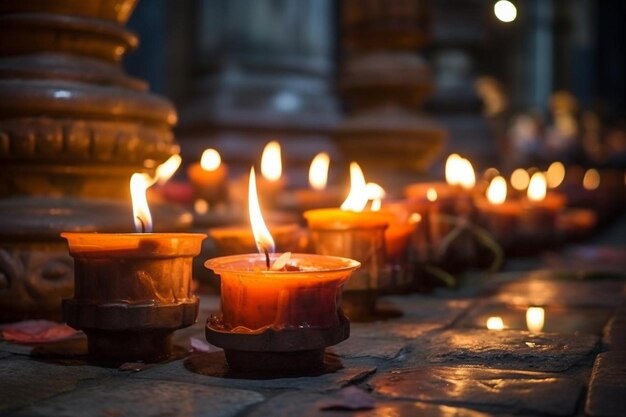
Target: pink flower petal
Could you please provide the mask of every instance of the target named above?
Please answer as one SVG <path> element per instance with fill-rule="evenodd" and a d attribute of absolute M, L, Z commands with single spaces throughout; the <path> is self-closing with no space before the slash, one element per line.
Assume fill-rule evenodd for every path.
<path fill-rule="evenodd" d="M 45 320 L 28 320 L 2 325 L 0 325 L 0 330 L 5 340 L 17 343 L 43 343 L 57 341 L 69 338 L 75 335 L 77 331 L 63 323 L 58 323 Z"/>

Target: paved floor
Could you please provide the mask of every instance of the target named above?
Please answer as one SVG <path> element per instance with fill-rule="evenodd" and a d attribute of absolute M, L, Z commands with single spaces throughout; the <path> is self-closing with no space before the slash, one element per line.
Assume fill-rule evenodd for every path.
<path fill-rule="evenodd" d="M 433 295 L 387 296 L 380 301 L 380 308 L 403 311 L 402 317 L 386 321 L 352 324 L 350 339 L 328 350 L 327 360 L 342 369 L 313 377 L 262 379 L 233 378 L 228 374 L 221 350 L 211 346 L 209 352 L 186 354 L 191 338 L 203 339 L 203 321 L 219 307 L 217 297 L 203 296 L 198 325 L 176 333 L 179 358 L 158 365 L 126 364 L 118 368 L 95 366 L 74 355 L 84 349 L 84 341 L 38 348 L 0 342 L 0 416 L 108 416 L 244 416 L 248 417 L 369 416 L 383 417 L 420 416 L 626 416 L 626 281 L 621 274 L 586 274 L 536 270 L 487 276 L 470 275 L 460 291 L 440 291 Z M 542 305 L 546 320 L 541 332 L 527 330 L 526 311 L 530 305 Z M 578 252 L 566 252 L 566 256 L 549 259 L 549 264 L 564 270 L 580 271 Z M 501 317 L 506 329 L 501 331 L 487 330 L 486 321 L 491 316 Z M 614 265 L 604 264 L 608 269 L 619 269 L 625 264 L 613 256 Z M 344 411 L 351 407 L 373 407 L 368 410 Z"/>

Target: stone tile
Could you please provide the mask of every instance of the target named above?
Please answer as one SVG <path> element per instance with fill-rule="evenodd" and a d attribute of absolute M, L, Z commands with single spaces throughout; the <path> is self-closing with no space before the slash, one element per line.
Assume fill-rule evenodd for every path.
<path fill-rule="evenodd" d="M 314 377 L 285 377 L 268 379 L 256 378 L 238 378 L 226 376 L 211 376 L 197 372 L 191 372 L 182 360 L 178 360 L 134 374 L 130 377 L 136 378 L 166 380 L 183 382 L 195 384 L 258 390 L 292 389 L 319 392 L 334 390 L 364 379 L 376 371 L 376 366 L 356 365 L 351 365 L 333 372 L 327 373 Z M 226 370 L 227 366 L 222 352 L 215 352 L 195 356 L 197 357 L 212 355 L 216 357 L 215 361 L 221 361 L 218 365 Z M 218 375 L 227 373 L 218 370 Z M 186 360 L 191 361 L 193 357 Z"/>
<path fill-rule="evenodd" d="M 374 409 L 354 411 L 336 410 L 319 410 L 319 403 L 325 399 L 323 395 L 312 393 L 292 392 L 281 394 L 258 406 L 245 417 L 291 417 L 295 416 L 302 417 L 385 417 L 413 417 L 417 416 L 424 417 L 485 417 L 492 415 L 472 410 L 441 405 L 402 401 L 389 401 L 385 400 L 377 401 Z"/>
<path fill-rule="evenodd" d="M 600 354 L 596 359 L 593 370 L 586 402 L 585 410 L 588 415 L 595 417 L 621 417 L 626 416 L 626 351 L 613 351 Z"/>
<path fill-rule="evenodd" d="M 199 416 L 224 417 L 234 416 L 251 405 L 261 402 L 265 399 L 261 394 L 251 391 L 213 387 L 166 381 L 154 381 L 127 379 L 120 381 L 115 378 L 102 384 L 82 389 L 47 400 L 22 410 L 14 415 L 33 417 L 43 416 L 88 417 L 114 416 L 137 417 L 167 416 L 188 417 Z"/>
<path fill-rule="evenodd" d="M 82 382 L 106 378 L 113 374 L 116 370 L 87 366 L 65 366 L 46 363 L 20 358 L 8 358 L 0 362 L 0 411 L 22 407 L 36 402 L 40 400 L 73 390 L 80 386 Z"/>
<path fill-rule="evenodd" d="M 345 358 L 369 358 L 389 360 L 393 359 L 399 356 L 407 344 L 407 339 L 395 337 L 375 338 L 377 337 L 355 337 L 351 336 L 350 338 L 337 345 L 329 348 L 328 350 L 335 353 L 339 356 Z"/>
<path fill-rule="evenodd" d="M 502 286 L 497 300 L 505 303 L 523 306 L 535 305 L 544 306 L 593 307 L 615 308 L 623 304 L 626 300 L 624 281 L 608 280 L 588 280 L 584 281 L 562 280 L 552 280 L 542 277 L 532 278 L 509 283 Z"/>
<path fill-rule="evenodd" d="M 455 329 L 437 333 L 429 334 L 412 343 L 407 354 L 407 362 L 417 364 L 425 360 L 434 363 L 457 364 L 478 364 L 494 368 L 546 371 L 547 372 L 558 372 L 566 370 L 589 356 L 595 350 L 599 337 L 585 334 L 571 335 L 548 333 L 533 335 L 526 331 L 508 330 L 498 331 L 466 329 Z"/>
<path fill-rule="evenodd" d="M 430 296 L 411 294 L 410 295 L 394 296 L 386 296 L 381 298 L 378 304 L 380 308 L 400 310 L 405 314 L 398 321 L 405 321 L 436 324 L 441 327 L 449 325 L 470 306 L 471 301 L 465 300 L 453 300 L 437 298 Z"/>
<path fill-rule="evenodd" d="M 389 398 L 394 398 L 450 404 L 466 407 L 477 407 L 513 413 L 542 413 L 569 416 L 575 412 L 578 399 L 582 391 L 582 384 L 574 379 L 556 376 L 552 374 L 526 371 L 515 371 L 474 367 L 431 366 L 390 372 L 375 377 L 370 383 L 376 393 Z"/>
<path fill-rule="evenodd" d="M 568 334 L 579 333 L 584 333 L 601 335 L 604 328 L 613 314 L 613 310 L 605 308 L 583 308 L 549 307 L 545 306 L 544 311 L 544 324 L 542 332 L 549 333 L 564 333 Z M 527 307 L 488 302 L 479 304 L 457 323 L 454 327 L 465 328 L 476 328 L 485 329 L 488 318 L 494 316 L 501 317 L 507 329 L 522 330 L 528 330 L 526 319 Z"/>
<path fill-rule="evenodd" d="M 621 308 L 616 311 L 614 316 L 610 321 L 606 328 L 603 341 L 609 350 L 626 350 L 626 308 Z"/>

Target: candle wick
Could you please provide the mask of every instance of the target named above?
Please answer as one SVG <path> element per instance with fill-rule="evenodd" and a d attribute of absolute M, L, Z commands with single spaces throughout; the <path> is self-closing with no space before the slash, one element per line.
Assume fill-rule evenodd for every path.
<path fill-rule="evenodd" d="M 265 255 L 266 262 L 266 266 L 267 270 L 270 270 L 270 260 L 269 253 L 265 245 L 264 244 L 259 242 L 259 244 L 261 247 Z"/>
<path fill-rule="evenodd" d="M 141 233 L 145 233 L 145 224 L 143 220 L 140 216 L 136 216 L 136 217 L 139 221 L 141 225 Z"/>

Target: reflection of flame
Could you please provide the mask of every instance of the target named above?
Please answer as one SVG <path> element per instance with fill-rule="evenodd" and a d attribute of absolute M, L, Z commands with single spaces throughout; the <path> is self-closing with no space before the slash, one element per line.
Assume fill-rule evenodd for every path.
<path fill-rule="evenodd" d="M 600 184 L 600 176 L 599 172 L 595 169 L 588 169 L 585 173 L 583 179 L 583 186 L 585 189 L 590 191 L 598 188 Z"/>
<path fill-rule="evenodd" d="M 262 154 L 261 165 L 261 173 L 264 178 L 271 181 L 276 181 L 280 178 L 282 173 L 281 150 L 280 144 L 276 141 L 270 141 L 265 147 Z"/>
<path fill-rule="evenodd" d="M 497 205 L 501 205 L 505 202 L 507 194 L 507 184 L 505 179 L 501 176 L 497 176 L 491 181 L 489 186 L 486 192 L 486 196 L 488 200 L 491 204 Z"/>
<path fill-rule="evenodd" d="M 535 172 L 532 176 L 529 183 L 527 193 L 527 198 L 532 201 L 541 201 L 545 199 L 546 193 L 546 180 L 544 174 L 540 172 Z"/>
<path fill-rule="evenodd" d="M 163 163 L 156 168 L 155 173 L 155 179 L 159 184 L 163 184 L 169 180 L 174 174 L 177 170 L 181 164 L 182 160 L 181 156 L 177 154 L 174 154 Z"/>
<path fill-rule="evenodd" d="M 253 166 L 250 171 L 248 201 L 249 211 L 249 216 L 252 229 L 257 248 L 260 254 L 266 252 L 273 253 L 275 249 L 274 241 L 266 225 L 262 216 L 258 200 L 255 173 Z"/>
<path fill-rule="evenodd" d="M 203 153 L 201 157 L 200 164 L 203 170 L 208 171 L 214 171 L 218 169 L 221 164 L 221 157 L 218 151 L 211 148 L 207 148 Z"/>
<path fill-rule="evenodd" d="M 526 321 L 528 330 L 532 333 L 540 333 L 544 326 L 545 316 L 545 312 L 544 308 L 540 307 L 529 307 L 526 312 Z"/>
<path fill-rule="evenodd" d="M 530 177 L 528 172 L 522 168 L 518 168 L 513 171 L 510 178 L 511 186 L 518 191 L 522 191 L 526 189 L 529 185 Z"/>
<path fill-rule="evenodd" d="M 459 164 L 458 179 L 458 184 L 463 188 L 467 190 L 472 189 L 475 185 L 476 180 L 475 177 L 475 173 L 472 165 L 470 161 L 464 158 L 462 158 Z"/>
<path fill-rule="evenodd" d="M 445 176 L 446 182 L 450 185 L 459 185 L 459 179 L 458 174 L 460 161 L 463 159 L 458 154 L 454 153 L 447 158 L 445 166 Z"/>
<path fill-rule="evenodd" d="M 433 202 L 437 200 L 438 198 L 438 194 L 435 188 L 431 187 L 427 189 L 426 196 L 426 197 L 428 201 Z"/>
<path fill-rule="evenodd" d="M 385 190 L 379 185 L 376 183 L 371 182 L 366 184 L 366 191 L 368 199 L 372 201 L 371 206 L 371 211 L 380 211 L 382 204 L 382 200 L 386 194 Z"/>
<path fill-rule="evenodd" d="M 565 168 L 562 163 L 557 161 L 550 164 L 546 172 L 547 187 L 551 188 L 555 188 L 559 186 L 563 182 L 565 175 Z"/>
<path fill-rule="evenodd" d="M 498 316 L 491 316 L 493 317 L 489 317 L 486 323 L 487 329 L 492 330 L 503 330 L 504 328 L 504 324 L 502 318 Z"/>
<path fill-rule="evenodd" d="M 351 186 L 350 191 L 346 199 L 341 206 L 341 210 L 360 212 L 366 207 L 368 199 L 366 182 L 362 171 L 359 165 L 355 162 L 351 162 L 350 167 L 350 172 Z"/>
<path fill-rule="evenodd" d="M 130 189 L 132 200 L 134 221 L 136 232 L 152 232 L 152 219 L 148 204 L 147 202 L 146 193 L 147 188 L 154 184 L 154 180 L 148 175 L 144 173 L 134 173 L 130 180 Z"/>
<path fill-rule="evenodd" d="M 311 163 L 309 171 L 309 183 L 311 187 L 316 190 L 323 190 L 326 188 L 327 182 L 330 159 L 328 154 L 324 152 L 319 152 L 314 158 Z"/>

